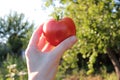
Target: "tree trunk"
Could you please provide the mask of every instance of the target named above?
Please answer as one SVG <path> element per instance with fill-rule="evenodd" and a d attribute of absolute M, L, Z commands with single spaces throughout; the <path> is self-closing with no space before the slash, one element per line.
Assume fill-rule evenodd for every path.
<path fill-rule="evenodd" d="M 107 49 L 108 55 L 114 67 L 118 80 L 120 80 L 120 61 L 119 63 L 120 56 L 118 59 L 115 52 L 110 48 Z M 120 54 L 120 53 L 119 52 L 119 54 Z"/>

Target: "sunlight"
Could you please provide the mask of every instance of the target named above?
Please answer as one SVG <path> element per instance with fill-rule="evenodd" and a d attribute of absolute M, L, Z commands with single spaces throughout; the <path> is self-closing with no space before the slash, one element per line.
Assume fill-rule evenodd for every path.
<path fill-rule="evenodd" d="M 45 21 L 48 17 L 48 10 L 46 13 L 46 10 L 42 9 L 42 7 L 44 4 L 44 0 L 0 0 L 0 17 L 3 16 L 7 15 L 11 12 L 9 11 L 17 11 L 19 13 L 24 13 L 26 18 L 29 20 L 27 21 L 34 22 L 36 26 L 37 25 L 38 25 Z"/>

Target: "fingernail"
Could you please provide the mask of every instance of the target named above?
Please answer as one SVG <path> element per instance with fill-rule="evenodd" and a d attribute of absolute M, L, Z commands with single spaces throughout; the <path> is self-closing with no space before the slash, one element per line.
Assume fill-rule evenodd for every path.
<path fill-rule="evenodd" d="M 71 39 L 73 42 L 76 42 L 77 40 L 76 36 L 72 36 Z"/>

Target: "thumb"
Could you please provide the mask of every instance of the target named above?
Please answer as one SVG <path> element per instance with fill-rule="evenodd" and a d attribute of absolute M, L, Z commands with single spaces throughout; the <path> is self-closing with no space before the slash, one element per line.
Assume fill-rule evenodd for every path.
<path fill-rule="evenodd" d="M 57 46 L 53 49 L 55 50 L 53 50 L 55 55 L 61 55 L 60 58 L 65 51 L 73 46 L 77 40 L 78 39 L 74 36 L 72 36 L 68 38 L 63 41 Z"/>

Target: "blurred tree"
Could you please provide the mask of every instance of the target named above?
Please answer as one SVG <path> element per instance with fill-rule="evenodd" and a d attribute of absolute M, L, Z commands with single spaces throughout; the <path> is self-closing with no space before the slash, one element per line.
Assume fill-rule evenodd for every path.
<path fill-rule="evenodd" d="M 0 18 L 0 39 L 1 43 L 2 43 L 6 44 L 6 48 L 10 49 L 9 50 L 9 52 L 6 52 L 14 55 L 20 55 L 21 50 L 26 48 L 28 40 L 29 39 L 33 29 L 34 24 L 32 23 L 30 24 L 26 19 L 25 21 L 25 17 L 24 14 L 18 14 L 17 12 L 13 12 L 12 14 L 12 11 L 9 15 L 2 18 Z M 2 55 L 3 53 L 0 52 Z M 4 49 L 5 51 L 5 48 Z"/>
<path fill-rule="evenodd" d="M 87 64 L 89 69 L 88 74 L 94 72 L 94 65 L 96 64 L 96 60 L 99 56 L 99 54 L 107 54 L 113 64 L 115 70 L 118 77 L 118 80 L 120 80 L 120 4 L 118 4 L 119 0 L 80 0 L 58 0 L 59 3 L 63 5 L 61 6 L 52 5 L 55 4 L 57 0 L 53 1 L 53 0 L 51 2 L 51 4 L 55 10 L 52 12 L 52 16 L 60 15 L 64 16 L 68 16 L 72 18 L 74 21 L 76 25 L 77 33 L 77 37 L 79 38 L 78 42 L 74 47 L 73 49 L 68 51 L 63 57 L 63 58 L 65 62 L 62 63 L 62 66 L 66 66 L 64 69 L 68 67 L 68 63 L 69 64 L 71 64 L 71 66 L 76 66 L 75 62 L 76 62 L 78 58 L 75 56 L 81 53 L 83 58 L 87 58 L 89 59 Z M 74 54 L 70 54 L 70 52 L 72 53 Z M 46 6 L 50 6 L 50 3 L 49 5 Z M 117 3 L 115 2 L 118 1 Z M 61 13 L 63 14 L 58 14 Z M 67 65 L 65 65 L 66 63 Z M 116 10 L 113 10 L 114 9 Z"/>
<path fill-rule="evenodd" d="M 9 50 L 6 44 L 0 42 L 0 64 L 1 64 L 1 61 L 5 59 L 5 57 L 7 56 L 7 53 L 9 52 Z M 0 65 L 1 66 L 1 65 Z"/>

